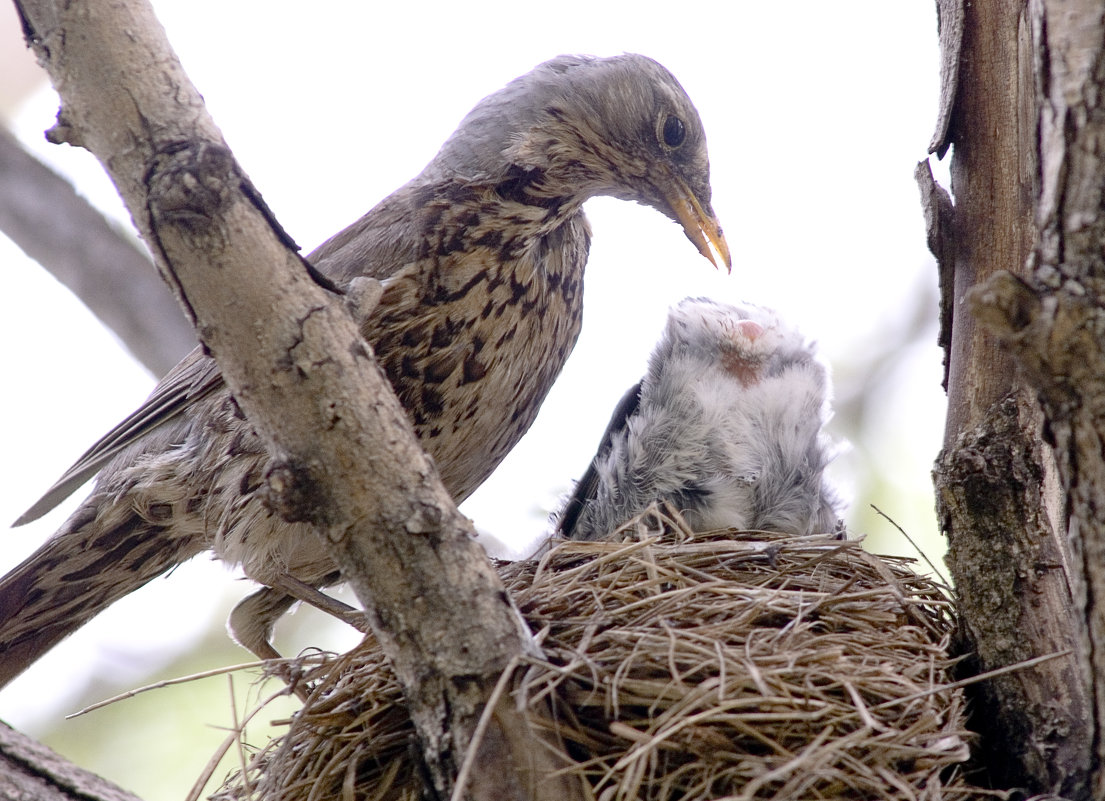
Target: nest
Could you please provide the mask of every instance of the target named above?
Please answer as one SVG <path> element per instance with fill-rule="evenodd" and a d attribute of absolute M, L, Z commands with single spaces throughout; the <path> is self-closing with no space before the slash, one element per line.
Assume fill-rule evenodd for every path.
<path fill-rule="evenodd" d="M 963 696 L 951 683 L 947 645 L 955 625 L 943 587 L 913 572 L 905 559 L 871 556 L 853 542 L 824 537 L 786 537 L 762 532 L 693 534 L 655 510 L 622 529 L 628 542 L 562 543 L 538 559 L 502 565 L 501 576 L 540 642 L 547 661 L 524 665 L 516 693 L 520 705 L 551 697 L 556 720 L 533 720 L 539 726 L 555 727 L 596 799 L 833 799 L 942 799 L 975 797 L 957 768 L 968 756 Z M 355 650 L 305 669 L 313 688 L 309 702 L 288 723 L 287 732 L 260 751 L 214 796 L 221 801 L 416 801 L 423 791 L 419 771 L 412 759 L 413 731 L 398 682 L 370 637 Z"/>

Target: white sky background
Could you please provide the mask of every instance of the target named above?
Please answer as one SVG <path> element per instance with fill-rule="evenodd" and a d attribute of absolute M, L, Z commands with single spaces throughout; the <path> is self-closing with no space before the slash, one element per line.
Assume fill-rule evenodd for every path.
<path fill-rule="evenodd" d="M 154 3 L 174 45 L 237 156 L 284 226 L 307 252 L 419 172 L 474 102 L 537 63 L 560 53 L 642 52 L 671 68 L 697 104 L 709 135 L 715 207 L 733 252 L 733 275 L 716 272 L 673 225 L 654 210 L 604 198 L 587 204 L 595 236 L 587 272 L 583 336 L 530 434 L 464 509 L 482 530 L 524 542 L 544 531 L 546 511 L 587 465 L 617 399 L 641 375 L 670 305 L 691 294 L 774 306 L 820 344 L 827 361 L 845 363 L 885 340 L 915 298 L 936 284 L 935 268 L 925 248 L 922 217 L 912 173 L 932 134 L 938 91 L 936 24 L 932 0 L 702 4 L 600 3 L 396 3 L 391 6 L 332 0 L 292 3 L 252 0 L 164 0 Z M 155 383 L 56 282 L 0 236 L 5 291 L 0 296 L 0 335 L 5 343 L 5 390 L 0 397 L 0 523 L 14 520 L 88 446 L 140 403 Z M 68 702 L 52 683 L 60 673 L 79 686 L 96 670 L 119 667 L 210 627 L 206 606 L 230 592 L 247 593 L 202 557 L 106 613 L 0 695 L 0 716 L 19 727 L 41 719 L 44 696 Z M 879 406 L 879 426 L 862 450 L 903 494 L 902 508 L 886 510 L 914 534 L 934 531 L 928 473 L 940 444 L 944 406 L 934 328 L 928 346 L 909 355 Z M 101 169 L 87 152 L 45 145 L 41 135 L 56 113 L 56 98 L 44 88 L 20 106 L 12 125 L 40 156 L 68 174 L 93 201 L 126 220 Z M 56 513 L 35 525 L 0 532 L 0 569 L 11 567 L 54 531 L 65 515 Z M 847 487 L 849 458 L 842 458 L 835 473 Z M 22 47 L 11 30 L 0 51 Z"/>

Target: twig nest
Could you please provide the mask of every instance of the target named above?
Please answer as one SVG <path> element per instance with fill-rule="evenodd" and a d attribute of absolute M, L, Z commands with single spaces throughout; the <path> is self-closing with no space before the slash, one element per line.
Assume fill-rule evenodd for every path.
<path fill-rule="evenodd" d="M 941 586 L 912 572 L 906 560 L 868 555 L 856 543 L 825 536 L 785 537 L 764 532 L 692 534 L 654 510 L 623 529 L 629 542 L 563 542 L 538 559 L 502 565 L 502 578 L 540 641 L 547 661 L 523 665 L 515 686 L 520 705 L 551 697 L 556 716 L 533 721 L 556 730 L 598 800 L 643 799 L 961 799 L 972 794 L 955 768 L 968 757 L 963 696 L 951 683 L 947 645 L 954 626 L 951 605 Z M 370 637 L 358 649 L 306 670 L 313 694 L 282 736 L 253 757 L 245 773 L 234 776 L 216 797 L 225 801 L 312 801 L 419 798 L 421 789 L 412 729 L 397 680 Z"/>

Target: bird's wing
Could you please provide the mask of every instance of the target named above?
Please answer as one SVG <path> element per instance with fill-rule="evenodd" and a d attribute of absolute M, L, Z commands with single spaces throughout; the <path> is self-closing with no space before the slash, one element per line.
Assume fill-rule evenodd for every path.
<path fill-rule="evenodd" d="M 32 522 L 50 511 L 94 475 L 123 450 L 181 413 L 185 408 L 223 387 L 223 379 L 214 360 L 204 355 L 197 347 L 170 371 L 144 403 L 86 451 L 44 495 L 13 524 L 17 526 Z"/>
<path fill-rule="evenodd" d="M 206 356 L 197 348 L 176 365 L 162 380 L 144 403 L 97 442 L 71 466 L 43 496 L 14 523 L 16 527 L 33 521 L 49 512 L 110 462 L 118 454 L 154 430 L 177 417 L 191 405 L 223 387 L 224 381 L 214 360 Z M 395 230 L 394 224 L 411 204 L 412 192 L 399 190 L 351 226 L 321 245 L 309 257 L 310 262 L 325 275 L 344 287 L 357 275 L 376 275 L 384 278 L 411 259 L 413 248 L 403 244 L 410 238 L 388 233 Z"/>
<path fill-rule="evenodd" d="M 629 418 L 635 414 L 640 404 L 642 382 L 638 382 L 625 393 L 617 405 L 603 434 L 596 454 L 565 505 L 557 523 L 557 534 L 568 539 L 573 538 L 574 531 L 580 515 L 588 501 L 596 497 L 598 485 L 598 475 L 597 464 L 610 451 L 614 437 L 625 430 Z"/>
<path fill-rule="evenodd" d="M 399 272 L 418 258 L 417 243 L 421 240 L 424 229 L 430 224 L 426 219 L 426 214 L 432 214 L 431 204 L 446 202 L 439 198 L 435 202 L 432 196 L 413 181 L 390 195 L 359 219 L 318 246 L 307 258 L 310 263 L 339 286 L 345 288 L 354 278 L 367 277 L 383 280 Z"/>

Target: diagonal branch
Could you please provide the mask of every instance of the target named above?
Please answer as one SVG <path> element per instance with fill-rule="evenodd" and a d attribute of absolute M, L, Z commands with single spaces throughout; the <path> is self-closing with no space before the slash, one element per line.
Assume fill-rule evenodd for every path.
<path fill-rule="evenodd" d="M 137 797 L 108 781 L 69 762 L 55 752 L 0 722 L 0 798 L 42 801 L 142 801 Z"/>
<path fill-rule="evenodd" d="M 503 669 L 533 648 L 528 631 L 474 538 L 471 523 L 459 513 L 416 440 L 404 412 L 339 299 L 316 282 L 234 160 L 145 0 L 113 0 L 94 5 L 47 0 L 16 0 L 28 37 L 63 100 L 51 139 L 89 148 L 105 165 L 163 273 L 219 365 L 237 401 L 267 443 L 276 466 L 267 479 L 272 503 L 286 518 L 311 522 L 367 609 L 374 630 L 403 683 L 436 795 L 450 797 L 459 765 Z M 551 761 L 508 701 L 499 702 L 477 753 L 466 795 L 472 798 L 571 798 L 563 782 L 544 778 Z"/>
<path fill-rule="evenodd" d="M 0 230 L 82 300 L 94 314 L 118 336 L 137 359 L 154 375 L 163 375 L 195 345 L 195 334 L 169 291 L 151 267 L 149 256 L 73 190 L 70 184 L 28 153 L 14 136 L 0 126 Z"/>

